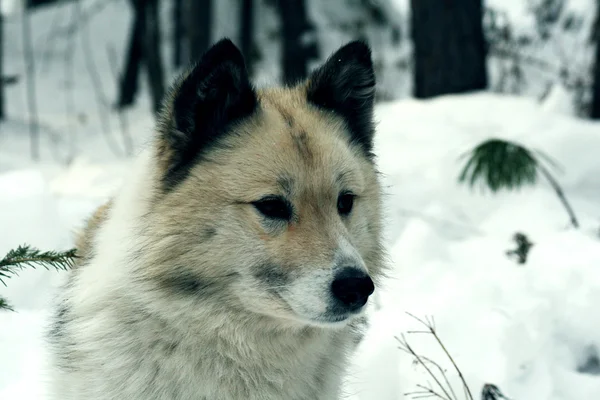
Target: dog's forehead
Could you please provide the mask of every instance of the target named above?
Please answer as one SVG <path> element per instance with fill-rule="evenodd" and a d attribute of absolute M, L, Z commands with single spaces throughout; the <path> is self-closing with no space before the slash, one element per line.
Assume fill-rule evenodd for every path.
<path fill-rule="evenodd" d="M 297 89 L 277 89 L 266 93 L 261 93 L 259 109 L 252 118 L 235 127 L 224 143 L 213 155 L 209 155 L 207 159 L 215 162 L 201 163 L 197 166 L 198 175 L 205 175 L 204 171 L 214 178 L 212 182 L 215 187 L 224 188 L 239 195 L 239 187 L 245 188 L 244 193 L 251 197 L 269 192 L 293 195 L 302 193 L 323 195 L 341 189 L 360 189 L 363 180 L 361 152 L 351 145 L 342 119 L 308 104 L 303 93 Z"/>
<path fill-rule="evenodd" d="M 325 113 L 310 105 L 300 96 L 295 92 L 287 93 L 274 93 L 270 99 L 264 102 L 263 114 L 259 117 L 262 125 L 257 134 L 261 135 L 265 140 L 255 141 L 256 146 L 264 146 L 257 150 L 271 163 L 274 159 L 279 161 L 271 165 L 277 169 L 288 172 L 277 178 L 281 184 L 297 178 L 305 182 L 327 181 L 321 183 L 331 183 L 332 179 L 337 181 L 352 178 L 352 173 L 358 166 L 356 154 L 352 149 L 343 131 L 345 127 L 341 119 L 332 114 Z"/>
<path fill-rule="evenodd" d="M 305 94 L 301 88 L 270 90 L 261 97 L 261 112 L 258 117 L 264 125 L 262 131 L 279 145 L 278 150 L 297 155 L 307 164 L 331 161 L 336 161 L 334 156 L 343 154 L 338 152 L 349 144 L 344 140 L 340 140 L 343 136 L 344 125 L 341 118 L 332 113 L 324 112 L 307 102 Z"/>

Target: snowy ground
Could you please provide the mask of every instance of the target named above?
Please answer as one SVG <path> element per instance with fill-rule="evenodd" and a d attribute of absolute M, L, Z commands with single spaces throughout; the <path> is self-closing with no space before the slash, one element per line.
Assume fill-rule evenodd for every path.
<path fill-rule="evenodd" d="M 459 365 L 477 399 L 483 383 L 495 383 L 513 400 L 593 400 L 600 394 L 600 317 L 595 308 L 600 302 L 600 174 L 600 125 L 561 115 L 564 97 L 557 91 L 543 108 L 526 99 L 485 94 L 441 98 L 427 102 L 409 100 L 378 106 L 379 133 L 377 147 L 386 186 L 386 233 L 391 271 L 385 287 L 380 289 L 369 333 L 355 356 L 346 391 L 349 400 L 396 400 L 432 380 L 400 350 L 394 337 L 421 327 L 405 313 L 434 317 L 440 337 Z M 66 73 L 63 62 L 68 39 L 51 33 L 71 22 L 70 6 L 34 15 L 36 55 L 39 61 L 38 84 L 42 128 L 42 162 L 31 163 L 22 84 L 8 88 L 9 121 L 0 125 L 0 254 L 24 242 L 45 249 L 66 249 L 73 245 L 72 233 L 92 210 L 116 189 L 131 160 L 110 152 L 102 129 L 81 43 L 78 38 L 71 75 Z M 47 323 L 48 301 L 65 274 L 41 270 L 25 272 L 0 289 L 18 311 L 0 313 L 0 400 L 44 400 L 45 361 L 42 333 Z M 547 183 L 515 193 L 493 196 L 459 186 L 455 181 L 462 165 L 458 158 L 477 143 L 491 137 L 510 138 L 549 154 L 565 168 L 558 177 L 583 226 L 577 232 L 569 227 L 568 216 Z M 95 59 L 105 92 L 103 101 L 114 98 L 114 82 L 106 50 L 111 47 L 121 56 L 129 13 L 117 2 L 111 2 L 104 12 L 104 26 L 100 19 L 88 26 L 96 48 Z M 127 115 L 127 125 L 137 147 L 145 142 L 152 128 L 146 94 Z M 6 74 L 23 74 L 18 15 L 7 18 Z M 407 334 L 408 341 L 418 352 L 446 366 L 459 398 L 463 397 L 454 372 L 430 336 Z M 526 266 L 517 265 L 504 254 L 515 246 L 510 237 L 517 231 L 525 232 L 535 244 Z M 109 136 L 120 145 L 121 130 L 116 115 L 111 113 Z M 78 118 L 65 118 L 71 107 Z"/>
<path fill-rule="evenodd" d="M 441 338 L 461 368 L 475 393 L 485 382 L 496 383 L 512 399 L 595 399 L 600 391 L 600 370 L 594 363 L 600 348 L 600 318 L 595 308 L 600 301 L 600 240 L 600 160 L 596 154 L 600 144 L 600 125 L 552 115 L 527 100 L 482 94 L 462 97 L 448 97 L 429 102 L 406 101 L 379 106 L 377 116 L 380 121 L 378 143 L 379 162 L 386 183 L 387 239 L 392 270 L 390 279 L 380 294 L 369 333 L 356 358 L 347 389 L 349 400 L 396 400 L 429 380 L 398 347 L 395 337 L 420 327 L 404 313 L 434 317 Z M 0 174 L 0 227 L 0 253 L 24 241 L 43 248 L 68 248 L 72 243 L 71 230 L 118 185 L 128 162 L 91 163 L 78 160 L 68 168 L 29 166 Z M 1 291 L 17 307 L 18 313 L 0 313 L 0 352 L 3 372 L 0 376 L 0 399 L 41 399 L 43 350 L 40 333 L 45 323 L 48 300 L 61 274 L 35 270 L 13 280 Z M 489 137 L 511 138 L 550 154 L 566 168 L 559 178 L 583 225 L 579 232 L 568 228 L 568 218 L 551 189 L 544 183 L 516 194 L 486 195 L 457 186 L 456 179 L 460 169 L 459 156 L 478 142 Z M 505 256 L 505 251 L 513 247 L 510 236 L 517 231 L 525 232 L 535 243 L 527 265 L 519 266 Z M 417 351 L 445 365 L 446 361 L 431 338 L 420 334 L 406 336 Z"/>
<path fill-rule="evenodd" d="M 595 150 L 600 144 L 600 126 L 550 114 L 524 99 L 477 95 L 441 99 L 430 102 L 407 101 L 380 107 L 378 115 L 381 120 L 379 142 L 380 165 L 388 183 L 387 218 L 389 253 L 392 266 L 392 278 L 381 295 L 381 309 L 375 314 L 369 335 L 356 358 L 356 369 L 351 380 L 359 376 L 357 384 L 350 386 L 349 393 L 361 392 L 354 399 L 400 399 L 403 393 L 416 391 L 416 384 L 425 385 L 432 380 L 412 364 L 412 358 L 399 350 L 394 335 L 424 328 L 404 313 L 409 312 L 419 317 L 433 316 L 440 336 L 462 370 L 473 391 L 478 393 L 484 383 L 496 383 L 511 399 L 596 399 L 600 391 L 600 374 L 598 355 L 600 343 L 600 318 L 595 310 L 600 298 L 600 238 L 600 161 Z M 460 167 L 457 158 L 476 143 L 490 137 L 500 137 L 515 140 L 551 155 L 564 166 L 565 172 L 559 178 L 583 225 L 579 232 L 569 228 L 567 215 L 548 185 L 493 197 L 459 187 L 456 182 Z M 505 251 L 514 247 L 509 238 L 517 231 L 525 232 L 535 243 L 527 265 L 519 266 L 505 256 Z M 432 338 L 426 335 L 408 334 L 407 339 L 418 352 L 448 367 L 452 378 L 456 375 Z M 455 378 L 457 393 L 463 393 Z"/>

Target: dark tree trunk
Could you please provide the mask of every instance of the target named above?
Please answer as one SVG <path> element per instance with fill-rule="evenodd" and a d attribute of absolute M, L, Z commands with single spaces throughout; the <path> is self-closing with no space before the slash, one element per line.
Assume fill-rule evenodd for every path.
<path fill-rule="evenodd" d="M 118 108 L 122 109 L 133 104 L 138 90 L 139 73 L 142 64 L 146 64 L 152 100 L 152 108 L 155 113 L 159 111 L 164 93 L 164 75 L 160 47 L 160 33 L 158 13 L 158 0 L 130 0 L 134 10 L 134 21 L 131 29 L 126 67 L 120 83 Z"/>
<path fill-rule="evenodd" d="M 411 23 L 414 52 L 414 95 L 418 98 L 428 98 L 444 94 L 463 93 L 487 88 L 488 81 L 486 63 L 486 43 L 484 37 L 482 23 L 482 0 L 411 0 Z"/>
<path fill-rule="evenodd" d="M 239 41 L 242 53 L 244 56 L 249 74 L 252 75 L 253 57 L 254 35 L 254 0 L 241 0 L 240 15 L 240 37 Z"/>
<path fill-rule="evenodd" d="M 134 12 L 134 19 L 129 36 L 129 43 L 127 53 L 127 60 L 124 74 L 123 72 L 119 88 L 119 96 L 117 106 L 120 109 L 130 106 L 134 103 L 138 88 L 139 71 L 141 67 L 143 55 L 143 38 L 145 27 L 145 20 L 143 16 L 143 8 L 141 8 L 141 1 L 132 1 Z"/>
<path fill-rule="evenodd" d="M 182 66 L 185 60 L 190 58 L 184 55 L 184 42 L 185 34 L 183 6 L 183 0 L 174 0 L 173 9 L 173 65 L 177 68 Z"/>
<path fill-rule="evenodd" d="M 158 11 L 159 5 L 159 0 L 146 0 L 144 16 L 145 20 L 145 28 L 143 44 L 143 52 L 147 70 L 147 74 L 149 81 L 149 86 L 152 98 L 153 111 L 158 114 L 164 95 L 164 75 L 160 47 L 160 31 Z"/>
<path fill-rule="evenodd" d="M 595 63 L 593 75 L 592 101 L 590 113 L 590 117 L 595 120 L 600 120 L 600 46 L 598 41 L 596 42 L 595 57 Z"/>
<path fill-rule="evenodd" d="M 593 76 L 592 101 L 590 112 L 590 117 L 596 120 L 600 119 L 600 0 L 597 1 L 596 19 L 594 24 L 592 36 L 591 40 L 595 46 L 595 56 Z"/>
<path fill-rule="evenodd" d="M 3 48 L 4 50 L 3 41 L 3 17 L 0 12 L 0 120 L 4 120 L 6 116 L 5 114 L 4 91 L 4 87 L 5 79 L 3 73 Z"/>
<path fill-rule="evenodd" d="M 278 7 L 281 21 L 282 37 L 282 79 L 285 84 L 293 84 L 307 77 L 308 71 L 308 63 L 310 59 L 317 56 L 317 49 L 315 41 L 307 43 L 305 39 L 307 33 L 313 29 L 308 19 L 305 0 L 279 0 Z"/>
<path fill-rule="evenodd" d="M 186 30 L 189 40 L 189 56 L 191 62 L 198 61 L 205 51 L 210 47 L 212 39 L 212 5 L 212 0 L 187 0 L 187 7 Z"/>
<path fill-rule="evenodd" d="M 55 4 L 59 2 L 59 0 L 27 0 L 26 3 L 26 9 L 31 10 L 38 8 L 50 6 Z"/>

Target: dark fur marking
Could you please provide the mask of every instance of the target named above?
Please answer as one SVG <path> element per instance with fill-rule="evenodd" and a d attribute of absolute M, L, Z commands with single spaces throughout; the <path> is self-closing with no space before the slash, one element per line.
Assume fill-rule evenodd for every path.
<path fill-rule="evenodd" d="M 127 256 L 127 257 L 130 261 L 132 263 L 142 258 L 144 254 L 144 249 L 133 249 Z"/>
<path fill-rule="evenodd" d="M 375 77 L 370 49 L 367 44 L 359 41 L 354 41 L 342 47 L 329 58 L 324 65 L 314 71 L 309 79 L 307 90 L 307 98 L 309 102 L 324 110 L 335 112 L 345 120 L 351 136 L 351 143 L 359 145 L 364 151 L 368 158 L 372 158 L 372 153 L 374 130 L 373 112 L 375 93 Z"/>
<path fill-rule="evenodd" d="M 249 79 L 242 54 L 236 46 L 228 39 L 222 39 L 208 50 L 187 76 L 182 77 L 172 90 L 172 121 L 166 121 L 163 138 L 171 151 L 166 174 L 163 180 L 165 189 L 170 190 L 184 179 L 202 154 L 213 146 L 229 131 L 232 126 L 255 112 L 258 106 L 258 99 Z"/>
<path fill-rule="evenodd" d="M 326 379 L 330 377 L 325 377 L 325 371 L 327 371 L 327 367 L 330 362 L 327 358 L 327 356 L 321 356 L 320 360 L 317 367 L 314 372 L 315 385 L 317 389 L 322 390 L 325 388 Z"/>
<path fill-rule="evenodd" d="M 312 150 L 311 150 L 309 142 L 309 137 L 305 131 L 299 131 L 291 133 L 294 145 L 295 145 L 296 149 L 300 154 L 303 159 L 307 161 L 312 160 L 313 156 Z"/>
<path fill-rule="evenodd" d="M 345 171 L 338 173 L 335 179 L 336 182 L 340 187 L 344 188 L 349 185 L 352 180 L 352 172 L 350 171 Z"/>
<path fill-rule="evenodd" d="M 206 288 L 210 286 L 210 283 L 204 282 L 197 277 L 189 273 L 182 273 L 182 274 L 165 278 L 162 282 L 163 285 L 179 293 L 190 295 L 195 295 L 200 294 Z"/>
<path fill-rule="evenodd" d="M 211 296 L 215 291 L 222 290 L 222 284 L 216 285 L 217 282 L 221 283 L 223 279 L 229 279 L 236 276 L 238 273 L 231 273 L 218 278 L 205 278 L 198 276 L 186 271 L 167 276 L 161 277 L 159 281 L 160 287 L 176 294 L 181 294 L 187 296 Z"/>
<path fill-rule="evenodd" d="M 166 356 L 172 355 L 178 347 L 180 343 L 174 342 L 169 342 L 161 340 L 156 340 L 151 343 L 149 347 L 150 349 L 154 349 L 160 346 L 160 347 L 164 352 Z"/>
<path fill-rule="evenodd" d="M 149 384 L 146 386 L 149 388 L 154 388 L 155 386 L 155 382 L 159 375 L 161 370 L 161 365 L 159 362 L 155 361 L 154 364 L 154 371 L 150 379 L 149 380 Z M 156 395 L 156 393 L 153 393 L 151 394 Z"/>
<path fill-rule="evenodd" d="M 273 105 L 278 111 L 281 115 L 286 123 L 289 127 L 294 127 L 295 123 L 293 116 L 286 110 L 278 104 L 274 103 Z"/>
<path fill-rule="evenodd" d="M 363 339 L 366 331 L 368 329 L 369 325 L 368 321 L 366 317 L 359 317 L 353 321 L 350 325 L 353 335 L 353 339 L 352 341 L 355 346 L 359 345 Z"/>
<path fill-rule="evenodd" d="M 265 264 L 257 266 L 253 269 L 253 276 L 259 280 L 266 283 L 272 287 L 278 287 L 283 286 L 287 284 L 291 281 L 291 276 L 281 269 L 282 268 L 274 264 Z"/>
<path fill-rule="evenodd" d="M 76 371 L 76 369 L 73 365 L 73 360 L 76 355 L 76 349 L 75 345 L 65 329 L 66 325 L 72 321 L 69 308 L 66 304 L 62 303 L 58 307 L 49 330 L 46 334 L 46 339 L 51 347 L 53 347 L 54 356 L 56 357 L 57 365 L 60 370 L 67 371 Z"/>
<path fill-rule="evenodd" d="M 367 223 L 367 232 L 371 235 L 377 235 L 376 227 L 375 226 L 372 222 L 373 221 L 368 220 Z"/>
<path fill-rule="evenodd" d="M 293 179 L 291 177 L 287 176 L 280 176 L 277 180 L 277 184 L 285 195 L 288 197 L 291 197 L 293 193 L 294 183 Z"/>
<path fill-rule="evenodd" d="M 66 322 L 68 310 L 67 306 L 65 304 L 61 304 L 58 309 L 53 322 L 49 331 L 48 334 L 50 338 L 57 339 L 63 337 L 65 333 L 64 330 L 64 326 Z"/>
<path fill-rule="evenodd" d="M 216 228 L 212 227 L 207 227 L 202 230 L 201 241 L 205 241 L 209 240 L 214 237 L 217 233 L 217 232 Z"/>
<path fill-rule="evenodd" d="M 166 347 L 165 346 L 165 350 L 168 355 L 172 355 L 175 351 L 179 345 L 179 343 L 171 342 L 173 343 L 168 343 Z"/>

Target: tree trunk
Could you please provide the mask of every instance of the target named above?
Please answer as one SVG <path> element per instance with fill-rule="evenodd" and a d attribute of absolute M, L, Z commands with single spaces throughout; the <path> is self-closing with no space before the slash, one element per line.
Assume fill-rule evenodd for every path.
<path fill-rule="evenodd" d="M 5 81 L 3 73 L 3 48 L 4 50 L 3 41 L 3 17 L 0 12 L 0 120 L 4 120 L 6 116 L 5 114 L 4 91 L 4 83 Z"/>
<path fill-rule="evenodd" d="M 594 23 L 592 36 L 591 39 L 595 47 L 595 56 L 593 76 L 592 101 L 590 112 L 590 117 L 596 120 L 600 119 L 600 0 L 597 0 L 596 19 Z"/>
<path fill-rule="evenodd" d="M 27 0 L 26 3 L 26 10 L 33 10 L 38 8 L 47 7 L 53 5 L 54 5 L 60 1 L 58 0 Z M 2 2 L 1 0 L 0 3 Z"/>
<path fill-rule="evenodd" d="M 600 120 L 600 48 L 599 41 L 596 41 L 595 58 L 595 62 L 593 76 L 592 99 L 590 114 L 591 119 Z"/>
<path fill-rule="evenodd" d="M 281 21 L 282 37 L 283 41 L 282 46 L 282 79 L 285 84 L 293 84 L 305 78 L 308 73 L 308 61 L 312 58 L 317 56 L 316 42 L 307 43 L 305 39 L 307 35 L 313 28 L 308 19 L 305 0 L 287 0 L 277 2 Z"/>
<path fill-rule="evenodd" d="M 160 29 L 158 12 L 159 4 L 159 0 L 146 0 L 144 9 L 145 27 L 143 43 L 143 58 L 146 64 L 150 90 L 152 98 L 152 103 L 154 114 L 158 113 L 160 109 L 164 94 L 164 76 L 160 46 Z"/>
<path fill-rule="evenodd" d="M 186 30 L 189 40 L 189 55 L 191 63 L 197 61 L 211 45 L 212 37 L 211 33 L 212 31 L 212 0 L 187 0 L 187 23 Z"/>
<path fill-rule="evenodd" d="M 125 71 L 122 75 L 121 81 L 119 87 L 119 96 L 117 106 L 120 109 L 130 106 L 134 103 L 138 88 L 139 73 L 143 59 L 143 38 L 145 27 L 145 22 L 142 1 L 131 0 L 134 11 L 134 20 L 131 26 Z"/>
<path fill-rule="evenodd" d="M 244 56 L 249 74 L 252 75 L 254 36 L 254 0 L 241 0 L 242 3 L 240 9 L 240 37 L 239 41 L 242 53 Z"/>
<path fill-rule="evenodd" d="M 177 68 L 182 66 L 184 62 L 188 57 L 184 55 L 184 42 L 185 34 L 183 6 L 183 0 L 174 0 L 173 9 L 173 65 Z"/>
<path fill-rule="evenodd" d="M 440 95 L 467 92 L 486 89 L 488 84 L 486 61 L 486 44 L 483 33 L 482 20 L 482 0 L 411 0 L 411 23 L 414 52 L 414 95 L 418 98 L 428 98 Z"/>
<path fill-rule="evenodd" d="M 148 79 L 152 100 L 152 108 L 155 113 L 159 111 L 164 94 L 164 74 L 160 46 L 160 31 L 158 13 L 158 0 L 131 0 L 131 4 L 134 10 L 134 21 L 131 29 L 126 67 L 120 84 L 118 104 L 118 108 L 122 109 L 133 104 L 138 90 L 138 80 L 142 62 L 146 65 Z"/>

